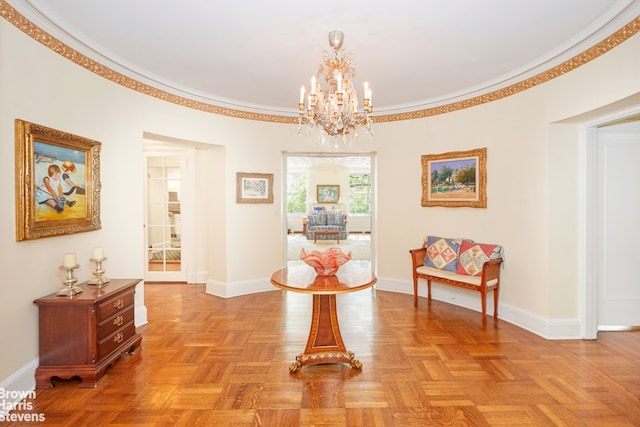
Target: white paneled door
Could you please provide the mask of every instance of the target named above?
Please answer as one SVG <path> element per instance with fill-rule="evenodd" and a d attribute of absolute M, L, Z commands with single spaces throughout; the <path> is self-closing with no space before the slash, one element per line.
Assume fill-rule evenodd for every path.
<path fill-rule="evenodd" d="M 601 128 L 598 133 L 598 154 L 599 220 L 597 268 L 598 274 L 597 282 L 598 294 L 597 314 L 598 330 L 616 330 L 640 325 L 640 273 L 638 259 L 640 236 L 640 190 L 638 176 L 640 165 L 640 129 L 636 126 L 619 126 L 608 128 Z"/>

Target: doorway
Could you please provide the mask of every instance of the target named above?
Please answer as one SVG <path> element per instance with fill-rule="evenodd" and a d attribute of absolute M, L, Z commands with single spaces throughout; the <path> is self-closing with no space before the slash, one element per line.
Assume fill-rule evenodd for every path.
<path fill-rule="evenodd" d="M 584 125 L 581 138 L 584 149 L 583 163 L 584 203 L 581 209 L 581 233 L 583 242 L 581 287 L 582 337 L 588 339 L 596 339 L 598 331 L 615 330 L 630 330 L 639 324 L 640 286 L 633 276 L 633 253 L 628 245 L 639 238 L 634 214 L 640 206 L 640 198 L 634 188 L 633 171 L 640 160 L 640 104 L 594 120 Z M 623 189 L 631 191 L 631 198 L 627 196 Z M 636 159 L 632 164 L 627 163 L 628 159 Z M 626 139 L 631 135 L 631 142 Z"/>
<path fill-rule="evenodd" d="M 602 127 L 598 128 L 596 156 L 597 178 L 597 237 L 598 241 L 597 268 L 597 321 L 598 331 L 629 330 L 636 326 L 640 326 L 640 286 L 634 261 L 635 245 L 640 239 L 640 230 L 637 226 L 637 216 L 640 209 L 640 192 L 635 189 L 635 169 L 640 162 L 640 121 L 636 121 Z"/>
<path fill-rule="evenodd" d="M 185 230 L 185 196 L 186 192 L 184 178 L 189 175 L 185 173 L 187 165 L 187 155 L 178 151 L 151 151 L 145 153 L 145 169 L 146 173 L 145 186 L 145 246 L 146 250 L 145 263 L 145 282 L 187 282 L 187 275 L 184 239 L 186 235 Z"/>
<path fill-rule="evenodd" d="M 299 258 L 300 249 L 324 251 L 330 247 L 336 247 L 352 254 L 352 262 L 375 272 L 375 200 L 376 190 L 375 167 L 375 153 L 357 154 L 284 153 L 283 158 L 284 170 L 283 181 L 284 243 L 284 265 L 288 267 L 302 263 Z M 341 213 L 346 217 L 347 240 L 327 240 L 314 242 L 307 232 L 306 223 L 309 214 L 315 211 Z M 326 187 L 338 188 L 338 199 L 326 204 L 318 200 L 318 189 Z M 292 186 L 292 180 L 296 181 L 297 185 Z"/>

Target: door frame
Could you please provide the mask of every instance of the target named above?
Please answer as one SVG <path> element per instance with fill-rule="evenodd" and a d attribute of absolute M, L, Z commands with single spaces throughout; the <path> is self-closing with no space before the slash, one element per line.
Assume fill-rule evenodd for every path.
<path fill-rule="evenodd" d="M 194 193 L 195 183 L 195 178 L 193 165 L 195 164 L 195 150 L 191 148 L 173 147 L 151 143 L 144 145 L 144 175 L 143 179 L 144 209 L 144 226 L 145 230 L 144 237 L 144 282 L 188 282 L 190 277 L 194 277 L 195 266 L 194 253 L 191 249 L 195 240 L 195 197 Z M 177 157 L 181 159 L 180 185 L 181 225 L 181 270 L 176 272 L 149 272 L 148 267 L 148 238 L 146 230 L 148 217 L 147 202 L 148 195 L 147 186 L 147 158 L 152 157 Z"/>
<path fill-rule="evenodd" d="M 581 336 L 586 339 L 596 339 L 598 331 L 598 290 L 599 271 L 598 264 L 599 254 L 598 243 L 601 238 L 600 234 L 601 214 L 599 208 L 599 193 L 598 184 L 600 177 L 598 153 L 598 127 L 636 117 L 640 114 L 640 104 L 611 114 L 602 116 L 582 124 L 580 128 L 579 144 L 580 168 L 580 183 L 579 194 L 585 197 L 580 197 L 579 216 L 579 287 L 581 291 L 580 300 Z"/>
<path fill-rule="evenodd" d="M 371 187 L 371 229 L 370 233 L 371 239 L 371 269 L 374 273 L 377 272 L 376 242 L 377 208 L 377 152 L 333 153 L 303 152 L 282 152 L 282 169 L 283 173 L 281 181 L 282 185 L 281 191 L 283 230 L 283 266 L 287 267 L 287 258 L 288 246 L 286 229 L 288 229 L 287 206 L 287 159 L 290 157 L 354 157 L 363 156 L 370 157 L 370 171 L 372 184 Z"/>

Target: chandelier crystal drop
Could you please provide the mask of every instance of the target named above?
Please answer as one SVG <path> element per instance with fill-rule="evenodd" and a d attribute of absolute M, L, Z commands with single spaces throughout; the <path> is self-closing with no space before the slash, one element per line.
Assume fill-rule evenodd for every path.
<path fill-rule="evenodd" d="M 340 31 L 330 31 L 329 36 L 329 43 L 333 52 L 324 51 L 322 61 L 319 66 L 317 74 L 312 76 L 309 92 L 305 97 L 306 90 L 303 85 L 300 90 L 298 135 L 302 135 L 304 125 L 306 125 L 306 132 L 308 136 L 312 129 L 319 128 L 321 132 L 318 138 L 319 143 L 324 144 L 330 141 L 337 148 L 340 142 L 350 145 L 358 140 L 357 126 L 364 126 L 368 134 L 373 138 L 371 90 L 367 81 L 364 84 L 362 113 L 357 111 L 359 103 L 356 90 L 352 83 L 355 76 L 355 68 L 350 55 L 342 49 L 344 34 Z M 324 79 L 324 88 L 320 82 L 320 78 Z"/>

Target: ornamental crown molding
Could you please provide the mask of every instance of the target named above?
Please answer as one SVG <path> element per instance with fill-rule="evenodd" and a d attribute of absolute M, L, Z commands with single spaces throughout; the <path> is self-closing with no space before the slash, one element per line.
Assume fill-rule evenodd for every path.
<path fill-rule="evenodd" d="M 0 0 L 0 16 L 31 38 L 72 62 L 110 81 L 143 94 L 191 109 L 241 119 L 290 124 L 298 124 L 298 117 L 247 111 L 215 105 L 171 93 L 134 79 L 97 62 L 67 45 L 40 28 L 16 10 L 4 0 Z M 374 123 L 391 122 L 423 118 L 447 113 L 476 106 L 505 98 L 557 78 L 603 55 L 633 36 L 640 31 L 640 16 L 636 16 L 634 19 L 612 34 L 593 46 L 565 61 L 533 76 L 499 89 L 473 97 L 433 107 L 399 113 L 385 114 L 373 117 Z"/>

